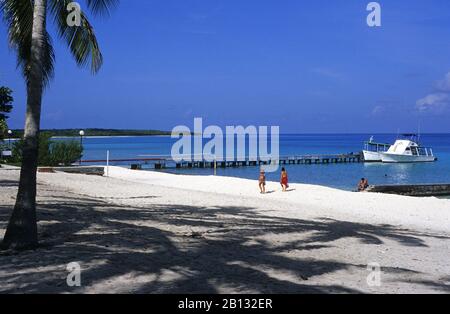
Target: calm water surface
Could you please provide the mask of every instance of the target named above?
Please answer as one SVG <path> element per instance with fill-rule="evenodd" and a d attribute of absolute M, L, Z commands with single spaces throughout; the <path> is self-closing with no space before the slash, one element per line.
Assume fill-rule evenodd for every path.
<path fill-rule="evenodd" d="M 424 183 L 450 183 L 450 134 L 426 134 L 421 137 L 422 145 L 431 146 L 439 161 L 432 163 L 399 164 L 365 163 L 317 165 L 286 165 L 291 182 L 317 184 L 349 190 L 354 189 L 357 182 L 361 177 L 368 177 L 370 184 L 401 184 Z M 88 137 L 83 139 L 84 153 L 83 160 L 106 159 L 106 151 L 110 150 L 110 159 L 133 158 L 139 158 L 145 155 L 170 155 L 172 144 L 176 141 L 168 137 L 159 136 L 155 137 L 106 137 L 102 138 Z M 293 135 L 280 135 L 280 155 L 325 154 L 357 152 L 362 150 L 363 142 L 369 138 L 372 134 L 293 134 Z M 218 169 L 216 175 L 258 179 L 258 167 Z M 181 170 L 172 169 L 164 171 L 195 175 L 213 175 L 213 169 L 185 169 Z M 375 135 L 375 141 L 393 143 L 397 136 L 393 134 Z M 267 174 L 268 180 L 278 181 L 279 173 Z"/>

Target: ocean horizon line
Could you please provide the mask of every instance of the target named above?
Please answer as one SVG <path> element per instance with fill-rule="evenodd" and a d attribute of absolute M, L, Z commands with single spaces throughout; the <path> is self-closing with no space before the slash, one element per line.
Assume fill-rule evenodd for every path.
<path fill-rule="evenodd" d="M 425 132 L 421 133 L 407 132 L 398 133 L 382 132 L 340 132 L 310 133 L 307 132 L 303 133 L 285 132 L 287 133 L 281 133 L 278 135 L 282 136 L 291 135 L 312 136 L 316 135 L 320 136 L 327 135 L 375 135 L 373 136 L 380 135 L 391 135 L 400 136 L 403 134 L 408 134 L 431 135 L 450 135 L 450 132 Z M 87 138 L 95 138 L 120 137 L 124 138 L 133 137 L 164 137 L 171 136 L 171 134 L 158 134 L 152 135 L 148 134 L 138 135 L 94 135 L 90 136 L 86 134 L 82 137 Z M 80 136 L 75 135 L 73 136 L 53 136 L 53 138 L 76 138 Z M 127 129 L 113 129 L 116 130 L 129 130 Z M 200 134 L 192 134 L 193 137 Z M 225 135 L 234 133 L 224 133 Z M 141 131 L 136 129 L 135 131 Z"/>

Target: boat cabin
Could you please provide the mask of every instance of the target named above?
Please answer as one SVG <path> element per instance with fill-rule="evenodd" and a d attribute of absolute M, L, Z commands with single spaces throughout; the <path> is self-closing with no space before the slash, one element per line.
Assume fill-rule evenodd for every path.
<path fill-rule="evenodd" d="M 364 150 L 370 152 L 387 152 L 391 145 L 390 144 L 373 142 L 374 141 L 368 141 L 364 143 Z"/>
<path fill-rule="evenodd" d="M 423 147 L 419 146 L 417 143 L 410 140 L 397 140 L 388 150 L 387 152 L 391 154 L 403 155 L 416 156 L 433 156 L 433 152 L 431 148 Z"/>

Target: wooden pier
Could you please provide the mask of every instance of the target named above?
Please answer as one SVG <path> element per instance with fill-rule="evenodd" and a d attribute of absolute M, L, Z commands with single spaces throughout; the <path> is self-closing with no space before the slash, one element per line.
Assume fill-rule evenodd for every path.
<path fill-rule="evenodd" d="M 257 159 L 255 160 L 247 160 L 217 161 L 208 161 L 204 160 L 200 161 L 175 161 L 169 156 L 160 156 L 153 158 L 120 159 L 100 160 L 82 160 L 82 165 L 95 164 L 106 164 L 108 161 L 110 165 L 128 165 L 133 169 L 142 169 L 143 164 L 151 167 L 149 168 L 159 169 L 174 168 L 179 169 L 202 168 L 225 168 L 248 167 L 253 167 L 272 164 L 285 165 L 308 165 L 329 164 L 352 163 L 359 163 L 364 161 L 362 153 L 352 153 L 348 154 L 307 155 L 295 156 L 287 156 L 281 157 L 276 160 Z"/>

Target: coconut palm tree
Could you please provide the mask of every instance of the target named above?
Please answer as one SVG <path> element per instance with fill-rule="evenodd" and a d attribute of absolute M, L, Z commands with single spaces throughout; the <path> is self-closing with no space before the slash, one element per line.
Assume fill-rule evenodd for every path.
<path fill-rule="evenodd" d="M 15 205 L 2 244 L 2 248 L 21 249 L 35 248 L 38 244 L 36 214 L 36 179 L 38 152 L 38 142 L 40 127 L 41 106 L 43 91 L 53 76 L 54 52 L 51 39 L 47 29 L 47 19 L 52 18 L 60 39 L 66 44 L 75 60 L 79 66 L 90 66 L 92 73 L 98 72 L 102 64 L 102 57 L 94 31 L 83 11 L 79 12 L 79 26 L 71 26 L 69 13 L 74 13 L 70 10 L 72 1 L 66 0 L 0 0 L 0 11 L 8 29 L 8 38 L 10 46 L 17 52 L 17 63 L 25 79 L 27 93 L 26 116 L 24 135 L 24 142 L 19 187 Z M 84 0 L 83 5 L 95 15 L 107 14 L 117 4 L 118 0 Z"/>

